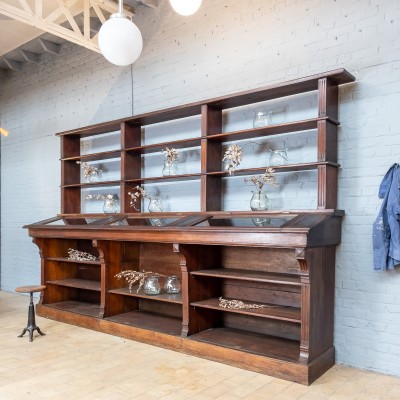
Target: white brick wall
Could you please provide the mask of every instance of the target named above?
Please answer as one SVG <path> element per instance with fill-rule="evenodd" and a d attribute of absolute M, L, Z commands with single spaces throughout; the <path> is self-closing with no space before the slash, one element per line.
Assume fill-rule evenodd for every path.
<path fill-rule="evenodd" d="M 337 252 L 335 343 L 338 362 L 400 376 L 400 270 L 388 273 L 372 272 L 371 227 L 381 203 L 377 196 L 378 185 L 391 164 L 400 161 L 400 125 L 398 121 L 400 98 L 400 2 L 391 0 L 348 0 L 326 1 L 308 0 L 272 1 L 254 0 L 245 1 L 204 0 L 200 13 L 186 19 L 173 13 L 165 2 L 155 11 L 142 7 L 135 19 L 143 34 L 145 43 L 143 54 L 133 67 L 117 68 L 105 62 L 101 56 L 72 45 L 63 45 L 60 56 L 44 55 L 39 65 L 24 65 L 23 69 L 0 82 L 1 121 L 12 134 L 1 141 L 2 237 L 1 290 L 13 291 L 16 285 L 39 282 L 39 256 L 22 225 L 50 217 L 59 211 L 59 144 L 53 133 L 98 122 L 140 113 L 304 76 L 344 66 L 357 77 L 357 83 L 340 89 L 340 109 L 339 158 L 342 165 L 339 182 L 339 207 L 346 210 L 343 228 L 342 243 Z M 289 205 L 310 195 L 313 176 L 307 176 L 305 184 L 284 183 L 279 194 L 271 193 L 272 206 Z M 246 207 L 248 199 L 231 197 L 226 200 L 227 207 Z"/>

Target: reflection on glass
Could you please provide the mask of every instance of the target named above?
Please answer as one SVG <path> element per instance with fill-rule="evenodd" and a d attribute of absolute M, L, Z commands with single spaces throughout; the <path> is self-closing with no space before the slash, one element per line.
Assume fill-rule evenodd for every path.
<path fill-rule="evenodd" d="M 150 295 L 156 295 L 160 294 L 161 290 L 161 287 L 159 281 L 159 277 L 156 275 L 151 275 L 146 279 L 144 287 L 144 293 Z"/>
<path fill-rule="evenodd" d="M 174 294 L 179 293 L 181 288 L 180 283 L 177 277 L 178 276 L 172 275 L 174 276 L 168 276 L 166 279 L 164 286 L 165 292 L 170 294 Z"/>

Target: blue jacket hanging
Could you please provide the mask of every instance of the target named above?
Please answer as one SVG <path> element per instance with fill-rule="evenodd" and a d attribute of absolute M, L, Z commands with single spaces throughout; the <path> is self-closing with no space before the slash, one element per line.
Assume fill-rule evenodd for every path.
<path fill-rule="evenodd" d="M 384 177 L 380 185 L 379 192 L 379 198 L 383 198 L 383 200 L 380 211 L 373 225 L 373 247 L 374 269 L 380 271 L 388 269 L 393 269 L 395 265 L 400 264 L 400 164 L 393 164 Z"/>

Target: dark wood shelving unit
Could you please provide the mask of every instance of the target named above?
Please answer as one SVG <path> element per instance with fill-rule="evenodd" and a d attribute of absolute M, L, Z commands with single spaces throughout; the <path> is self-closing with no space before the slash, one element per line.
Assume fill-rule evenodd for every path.
<path fill-rule="evenodd" d="M 337 183 L 339 166 L 337 158 L 339 85 L 353 82 L 355 78 L 343 68 L 332 71 L 256 89 L 94 125 L 57 134 L 61 141 L 61 209 L 60 216 L 26 226 L 40 250 L 42 283 L 47 285 L 37 307 L 38 315 L 249 369 L 309 385 L 335 363 L 333 342 L 335 274 L 335 247 L 340 243 L 342 210 L 337 210 Z M 259 212 L 222 210 L 225 182 L 232 178 L 222 167 L 223 150 L 228 142 L 281 135 L 289 142 L 299 133 L 316 138 L 316 154 L 303 162 L 274 167 L 277 174 L 282 173 L 314 170 L 316 175 L 317 207 L 311 210 L 283 210 Z M 225 114 L 237 108 L 295 95 L 290 101 L 304 102 L 303 93 L 314 92 L 317 97 L 316 116 L 312 118 L 253 128 L 230 131 L 224 127 Z M 131 208 L 129 192 L 135 185 L 163 183 L 173 188 L 176 183 L 182 188 L 188 181 L 198 181 L 200 187 L 199 212 L 149 213 Z M 172 176 L 146 176 L 143 165 L 165 147 L 181 149 L 195 148 L 199 155 L 199 172 Z M 126 269 L 151 271 L 162 276 L 177 276 L 181 285 L 181 294 L 149 296 L 133 288 L 130 293 L 125 281 L 115 276 Z M 81 213 L 83 189 L 117 187 L 121 208 L 118 214 Z M 114 158 L 120 159 L 120 179 L 90 183 L 81 182 L 81 166 L 75 161 L 100 161 Z M 179 125 L 188 123 L 200 133 L 182 139 L 145 144 L 145 130 L 151 125 L 164 123 L 165 132 L 178 124 L 177 134 L 182 135 Z M 248 304 L 265 304 L 271 307 L 258 309 L 226 309 L 219 305 L 219 297 L 240 300 Z M 98 261 L 82 262 L 69 260 L 65 257 L 70 247 L 98 256 Z M 97 136 L 102 151 L 81 155 L 81 140 Z M 250 168 L 237 169 L 233 177 L 262 174 L 267 166 L 257 164 Z M 272 220 L 268 226 L 256 226 L 252 220 L 256 217 Z M 157 218 L 167 222 L 162 226 L 154 226 Z M 111 139 L 118 141 L 106 147 Z"/>

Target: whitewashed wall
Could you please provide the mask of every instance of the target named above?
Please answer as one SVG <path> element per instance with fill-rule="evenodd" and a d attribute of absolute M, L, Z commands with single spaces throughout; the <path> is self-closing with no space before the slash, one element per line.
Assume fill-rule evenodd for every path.
<path fill-rule="evenodd" d="M 204 0 L 201 10 L 193 17 L 183 18 L 173 13 L 165 2 L 156 10 L 141 8 L 135 20 L 144 35 L 144 53 L 133 67 L 119 68 L 106 63 L 101 56 L 72 45 L 64 45 L 59 56 L 43 55 L 40 64 L 28 64 L 0 82 L 1 123 L 11 131 L 10 136 L 1 142 L 1 238 L 1 290 L 12 291 L 17 285 L 40 282 L 38 251 L 22 226 L 55 215 L 59 210 L 59 144 L 55 132 L 230 93 L 338 68 L 345 67 L 357 77 L 357 83 L 340 89 L 340 107 L 339 158 L 342 165 L 339 178 L 339 207 L 346 210 L 343 228 L 342 245 L 338 247 L 337 258 L 335 341 L 338 362 L 400 376 L 400 272 L 376 273 L 372 271 L 371 227 L 380 206 L 377 190 L 382 177 L 391 164 L 400 161 L 400 125 L 397 119 L 400 100 L 400 5 L 398 1 L 340 0 L 334 1 L 304 0 L 276 1 L 252 0 L 246 1 Z M 271 208 L 297 204 L 308 205 L 314 176 L 298 174 L 283 180 L 279 191 L 271 193 Z M 248 199 L 245 191 L 235 198 L 234 191 L 224 199 L 226 208 L 245 209 Z M 292 105 L 290 111 L 306 115 L 311 109 Z M 305 156 L 301 150 L 296 157 Z"/>

